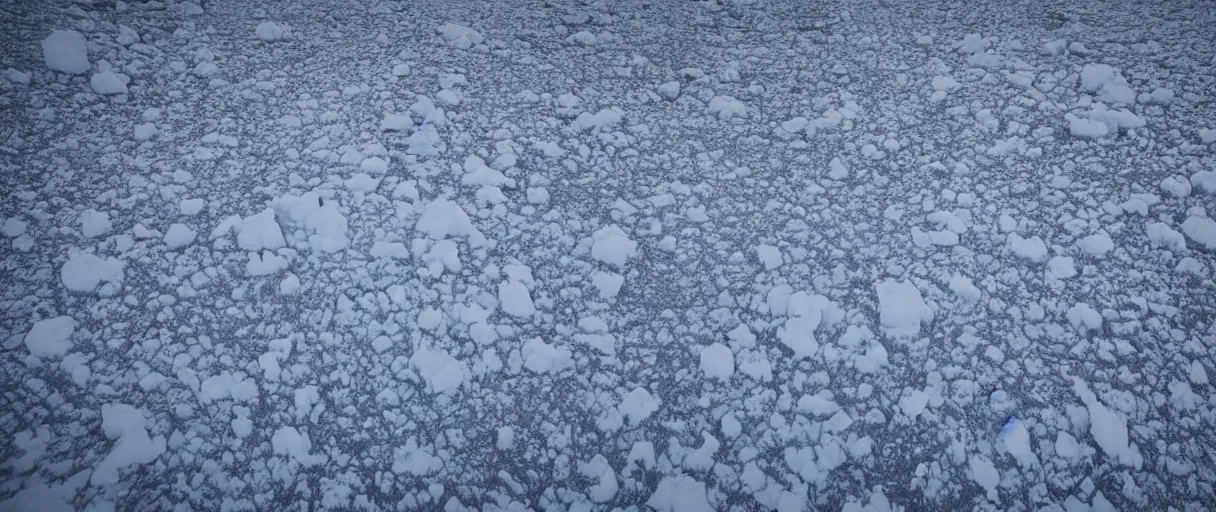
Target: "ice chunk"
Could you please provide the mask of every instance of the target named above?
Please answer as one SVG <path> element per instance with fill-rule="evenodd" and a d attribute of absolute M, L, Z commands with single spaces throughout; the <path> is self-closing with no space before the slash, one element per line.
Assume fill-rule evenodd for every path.
<path fill-rule="evenodd" d="M 119 481 L 119 471 L 133 465 L 151 463 L 166 451 L 166 439 L 162 436 L 150 438 L 146 429 L 147 420 L 141 411 L 127 404 L 110 403 L 102 406 L 102 428 L 106 436 L 117 441 L 107 456 L 94 468 L 90 481 L 94 486 L 103 486 L 115 484 Z"/>
<path fill-rule="evenodd" d="M 395 113 L 385 113 L 380 125 L 382 131 L 404 131 L 413 126 L 413 121 L 408 113 L 399 114 Z"/>
<path fill-rule="evenodd" d="M 1024 424 L 1015 417 L 1010 417 L 1000 430 L 1001 437 L 1004 443 L 1005 450 L 1018 461 L 1023 468 L 1030 469 L 1038 466 L 1039 462 L 1033 450 L 1030 435 Z"/>
<path fill-rule="evenodd" d="M 184 224 L 178 223 L 173 223 L 166 231 L 163 240 L 168 249 L 172 250 L 186 246 L 190 244 L 195 240 L 197 233 Z"/>
<path fill-rule="evenodd" d="M 680 86 L 680 82 L 676 81 L 670 81 L 659 85 L 657 89 L 658 94 L 664 99 L 668 101 L 674 101 L 679 96 L 681 87 Z"/>
<path fill-rule="evenodd" d="M 705 484 L 683 474 L 666 476 L 661 480 L 656 490 L 647 501 L 646 505 L 652 508 L 657 512 L 713 512 L 713 507 L 709 504 Z"/>
<path fill-rule="evenodd" d="M 1209 378 L 1203 364 L 1198 360 L 1193 360 L 1190 366 L 1188 374 L 1190 380 L 1193 384 L 1200 385 L 1205 385 L 1209 383 Z"/>
<path fill-rule="evenodd" d="M 719 343 L 714 343 L 703 348 L 700 353 L 700 362 L 699 366 L 701 370 L 707 377 L 724 381 L 728 381 L 735 371 L 735 365 L 734 356 L 729 347 Z"/>
<path fill-rule="evenodd" d="M 592 236 L 591 256 L 597 260 L 621 268 L 625 266 L 629 258 L 636 256 L 638 244 L 628 238 L 627 234 L 620 228 L 614 225 L 610 225 L 597 230 Z"/>
<path fill-rule="evenodd" d="M 548 344 L 538 338 L 532 338 L 525 342 L 520 352 L 523 359 L 523 364 L 525 368 L 535 373 L 555 373 L 573 366 L 572 351 Z"/>
<path fill-rule="evenodd" d="M 287 455 L 296 462 L 305 467 L 325 464 L 328 460 L 328 456 L 322 453 L 310 454 L 312 450 L 312 443 L 307 434 L 300 433 L 295 427 L 283 426 L 276 430 L 271 439 L 272 451 L 277 455 Z"/>
<path fill-rule="evenodd" d="M 22 236 L 27 231 L 28 223 L 17 218 L 7 218 L 0 227 L 0 234 L 6 237 L 14 238 Z"/>
<path fill-rule="evenodd" d="M 76 31 L 55 30 L 47 37 L 41 41 L 41 45 L 44 61 L 48 68 L 57 71 L 70 74 L 81 74 L 87 72 L 91 67 L 88 57 L 86 40 Z"/>
<path fill-rule="evenodd" d="M 76 292 L 93 292 L 102 282 L 115 283 L 122 279 L 124 265 L 121 261 L 110 258 L 102 259 L 90 253 L 82 253 L 67 261 L 61 269 L 60 276 L 63 283 L 69 290 Z"/>
<path fill-rule="evenodd" d="M 420 348 L 409 360 L 426 383 L 428 388 L 432 393 L 441 394 L 454 394 L 464 382 L 469 372 L 465 364 L 445 352 L 430 348 Z"/>
<path fill-rule="evenodd" d="M 1117 72 L 1111 65 L 1097 63 L 1085 64 L 1080 75 L 1080 85 L 1079 89 L 1083 92 L 1097 92 L 1102 87 L 1108 83 L 1115 81 L 1117 77 Z"/>
<path fill-rule="evenodd" d="M 91 77 L 90 85 L 93 91 L 100 95 L 128 94 L 127 81 L 126 76 L 110 71 L 104 72 L 96 73 Z"/>
<path fill-rule="evenodd" d="M 1160 189 L 1164 192 L 1178 198 L 1183 198 L 1189 196 L 1192 190 L 1192 186 L 1188 179 L 1182 176 L 1170 176 L 1163 179 L 1160 185 Z"/>
<path fill-rule="evenodd" d="M 1047 272 L 1053 277 L 1060 279 L 1066 279 L 1076 276 L 1077 272 L 1073 258 L 1062 256 L 1054 256 L 1047 262 Z"/>
<path fill-rule="evenodd" d="M 529 317 L 536 313 L 536 311 L 527 286 L 520 282 L 512 280 L 498 284 L 498 297 L 503 311 L 512 316 L 523 318 Z"/>
<path fill-rule="evenodd" d="M 760 245 L 756 247 L 758 260 L 764 265 L 766 271 L 775 269 L 781 266 L 783 262 L 782 258 L 782 254 L 779 248 L 769 245 Z"/>
<path fill-rule="evenodd" d="M 580 113 L 571 124 L 572 128 L 577 131 L 590 131 L 598 128 L 601 129 L 612 127 L 621 123 L 623 119 L 624 112 L 615 106 L 599 110 L 595 115 L 587 112 Z"/>
<path fill-rule="evenodd" d="M 1077 303 L 1068 310 L 1066 314 L 1067 318 L 1071 325 L 1079 331 L 1084 332 L 1097 329 L 1101 327 L 1103 320 L 1100 313 L 1085 303 Z"/>
<path fill-rule="evenodd" d="M 1216 194 L 1216 171 L 1205 171 L 1196 172 L 1190 176 L 1189 181 L 1193 189 L 1211 194 Z"/>
<path fill-rule="evenodd" d="M 877 284 L 877 291 L 879 303 L 881 323 L 890 336 L 899 337 L 913 336 L 919 333 L 922 324 L 932 321 L 934 314 L 933 310 L 925 303 L 918 288 L 912 282 L 887 280 Z"/>
<path fill-rule="evenodd" d="M 348 225 L 346 219 L 337 207 L 337 201 L 325 200 L 316 192 L 308 192 L 298 196 L 286 196 L 276 199 L 273 203 L 273 208 L 284 220 L 287 225 L 303 229 L 307 234 L 308 246 L 315 250 L 330 253 L 337 252 L 345 248 L 348 243 L 347 232 Z"/>
<path fill-rule="evenodd" d="M 455 48 L 468 49 L 475 45 L 481 44 L 484 40 L 482 34 L 471 28 L 451 23 L 446 23 L 437 28 L 438 33 L 447 44 Z"/>
<path fill-rule="evenodd" d="M 255 34 L 258 39 L 269 42 L 281 40 L 286 38 L 287 27 L 278 23 L 271 21 L 265 21 L 258 24 L 255 29 Z"/>
<path fill-rule="evenodd" d="M 586 463 L 579 462 L 578 466 L 579 472 L 594 482 L 588 490 L 588 494 L 592 501 L 598 503 L 604 503 L 610 501 L 616 494 L 619 488 L 615 472 L 607 459 L 602 455 L 598 454 Z"/>
<path fill-rule="evenodd" d="M 610 272 L 596 271 L 592 276 L 592 285 L 598 290 L 600 298 L 605 299 L 612 299 L 616 297 L 623 285 L 624 277 L 619 274 Z"/>
<path fill-rule="evenodd" d="M 249 276 L 261 276 L 274 274 L 287 268 L 289 262 L 286 258 L 269 251 L 255 252 L 252 251 L 248 253 L 248 258 L 246 264 L 246 270 Z"/>
<path fill-rule="evenodd" d="M 954 274 L 949 281 L 949 286 L 952 291 L 961 298 L 971 302 L 975 302 L 982 298 L 982 291 L 974 285 L 971 279 L 959 274 Z"/>
<path fill-rule="evenodd" d="M 71 337 L 75 330 L 77 323 L 71 316 L 59 316 L 39 321 L 34 324 L 24 338 L 25 344 L 32 355 L 39 357 L 61 357 L 73 348 Z"/>
<path fill-rule="evenodd" d="M 1020 257 L 1037 263 L 1042 262 L 1047 259 L 1048 251 L 1047 247 L 1043 240 L 1039 237 L 1035 236 L 1028 238 L 1023 238 L 1016 233 L 1010 233 L 1007 238 L 1007 246 L 1012 253 Z"/>
<path fill-rule="evenodd" d="M 1078 247 L 1092 256 L 1099 258 L 1103 257 L 1110 251 L 1114 249 L 1114 242 L 1106 232 L 1103 231 L 1086 237 L 1078 241 Z"/>
<path fill-rule="evenodd" d="M 442 240 L 451 236 L 460 237 L 465 237 L 472 246 L 477 247 L 486 243 L 486 237 L 473 225 L 471 220 L 462 208 L 455 202 L 445 199 L 439 199 L 428 204 L 415 225 L 415 229 L 425 234 L 433 240 Z"/>
<path fill-rule="evenodd" d="M 496 439 L 496 448 L 500 450 L 509 450 L 513 448 L 515 435 L 514 428 L 510 426 L 503 426 L 498 428 Z"/>
<path fill-rule="evenodd" d="M 1209 218 L 1192 215 L 1187 218 L 1182 224 L 1182 232 L 1188 237 L 1210 251 L 1216 251 L 1216 222 Z"/>
<path fill-rule="evenodd" d="M 720 119 L 727 120 L 736 116 L 744 116 L 746 113 L 746 108 L 743 102 L 730 96 L 720 95 L 712 98 L 709 103 L 707 109 L 710 113 L 714 113 L 718 115 Z"/>
<path fill-rule="evenodd" d="M 55 512 L 73 512 L 78 509 L 66 502 L 61 492 L 45 485 L 38 485 L 21 490 L 8 499 L 0 502 L 0 510 L 17 512 L 22 511 Z"/>
<path fill-rule="evenodd" d="M 977 483 L 986 491 L 988 500 L 994 502 L 998 501 L 999 496 L 997 490 L 997 488 L 1000 483 L 1000 474 L 992 463 L 986 458 L 982 456 L 973 454 L 969 457 L 970 475 L 973 480 Z"/>
<path fill-rule="evenodd" d="M 247 251 L 259 251 L 265 249 L 274 250 L 285 246 L 285 240 L 281 228 L 275 218 L 274 209 L 268 208 L 259 213 L 242 219 L 237 227 L 237 246 Z"/>
<path fill-rule="evenodd" d="M 936 91 L 950 92 L 959 88 L 962 85 L 956 80 L 950 76 L 938 75 L 933 78 L 931 82 L 932 88 Z"/>
<path fill-rule="evenodd" d="M 1076 137 L 1086 139 L 1096 139 L 1104 137 L 1110 133 L 1110 129 L 1106 123 L 1086 117 L 1079 117 L 1072 114 L 1066 114 L 1065 117 L 1069 124 L 1069 129 L 1071 134 Z"/>
<path fill-rule="evenodd" d="M 90 238 L 103 236 L 110 232 L 113 226 L 108 212 L 103 212 L 92 209 L 86 209 L 81 214 L 80 219 L 83 235 Z"/>
<path fill-rule="evenodd" d="M 618 407 L 621 414 L 631 425 L 636 426 L 649 417 L 659 409 L 660 402 L 656 398 L 651 395 L 649 391 L 641 387 L 636 387 L 622 398 L 621 402 Z"/>

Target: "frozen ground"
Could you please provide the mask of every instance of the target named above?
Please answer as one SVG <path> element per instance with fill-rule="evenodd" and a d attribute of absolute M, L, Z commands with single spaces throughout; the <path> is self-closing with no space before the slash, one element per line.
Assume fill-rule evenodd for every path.
<path fill-rule="evenodd" d="M 0 435 L 0 509 L 7 510 L 756 510 L 1203 510 L 1213 505 L 1216 453 L 1213 343 L 1216 339 L 1216 140 L 1214 11 L 1210 2 L 741 1 L 487 2 L 88 2 L 0 1 L 0 243 Z"/>

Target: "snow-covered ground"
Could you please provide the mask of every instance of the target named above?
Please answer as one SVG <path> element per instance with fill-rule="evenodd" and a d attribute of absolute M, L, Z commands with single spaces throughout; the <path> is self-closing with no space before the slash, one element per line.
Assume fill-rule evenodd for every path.
<path fill-rule="evenodd" d="M 1209 376 L 1216 368 L 1216 41 L 1210 2 L 1058 2 L 721 0 L 316 2 L 0 1 L 0 347 L 0 510 L 579 510 L 1203 510 L 1216 500 L 1216 396 Z"/>

